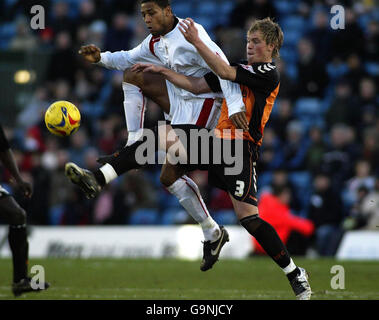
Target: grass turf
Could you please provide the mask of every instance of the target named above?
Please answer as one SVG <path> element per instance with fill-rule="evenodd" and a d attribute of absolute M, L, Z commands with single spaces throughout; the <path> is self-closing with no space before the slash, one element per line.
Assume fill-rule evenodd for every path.
<path fill-rule="evenodd" d="M 199 268 L 200 262 L 169 259 L 59 259 L 55 258 L 45 259 L 31 259 L 29 266 L 42 265 L 45 270 L 46 280 L 51 283 L 51 288 L 43 292 L 25 294 L 16 299 L 52 299 L 56 300 L 73 299 L 110 299 L 167 300 L 248 300 L 295 299 L 292 290 L 285 276 L 279 268 L 270 258 L 256 257 L 245 260 L 221 260 L 212 269 L 206 272 L 201 272 Z M 312 299 L 328 300 L 363 299 L 379 299 L 379 293 L 377 276 L 379 261 L 337 261 L 333 259 L 318 259 L 312 260 L 294 257 L 295 264 L 305 268 L 310 273 L 310 282 L 313 292 Z M 0 299 L 13 299 L 10 286 L 12 279 L 11 259 L 0 259 Z M 331 273 L 332 265 L 343 265 L 345 272 L 345 289 L 333 290 L 331 286 L 331 278 L 336 275 Z"/>

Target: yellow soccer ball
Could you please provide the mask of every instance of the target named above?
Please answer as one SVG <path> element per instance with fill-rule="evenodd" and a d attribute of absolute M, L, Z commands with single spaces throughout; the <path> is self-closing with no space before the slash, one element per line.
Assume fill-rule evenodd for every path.
<path fill-rule="evenodd" d="M 45 113 L 45 123 L 48 130 L 53 134 L 62 137 L 69 136 L 76 132 L 80 126 L 81 116 L 79 109 L 73 104 L 67 101 L 61 101 L 55 102 L 49 106 Z"/>

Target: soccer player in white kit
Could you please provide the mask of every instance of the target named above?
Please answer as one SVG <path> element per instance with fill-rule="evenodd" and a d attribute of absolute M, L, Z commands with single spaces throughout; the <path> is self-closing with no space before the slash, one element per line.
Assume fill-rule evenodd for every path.
<path fill-rule="evenodd" d="M 127 126 L 129 135 L 127 145 L 129 146 L 138 140 L 142 134 L 144 116 L 146 111 L 146 97 L 149 97 L 160 105 L 165 112 L 166 119 L 171 121 L 171 125 L 180 124 L 195 124 L 202 127 L 213 128 L 217 123 L 220 113 L 222 95 L 215 93 L 202 93 L 195 95 L 176 86 L 162 78 L 152 75 L 131 72 L 129 68 L 138 63 L 152 63 L 164 66 L 185 75 L 199 78 L 212 71 L 194 47 L 185 40 L 178 27 L 178 23 L 182 20 L 174 16 L 171 9 L 169 0 L 141 0 L 141 12 L 144 20 L 151 33 L 140 45 L 130 51 L 108 52 L 100 53 L 100 49 L 94 46 L 85 46 L 81 48 L 80 53 L 89 61 L 108 68 L 124 71 L 123 89 L 125 98 L 124 105 Z M 192 217 L 201 225 L 204 236 L 204 255 L 201 267 L 202 272 L 210 269 L 217 260 L 222 247 L 229 239 L 227 231 L 212 219 L 202 199 L 197 185 L 174 166 L 167 163 L 162 168 L 161 181 L 172 194 L 176 196 L 181 204 Z M 220 79 L 220 85 L 227 103 L 230 116 L 245 109 L 239 85 Z M 66 167 L 67 176 L 91 195 L 91 188 L 94 184 L 89 187 L 86 179 L 91 180 L 90 173 L 70 162 Z M 210 38 L 203 27 L 197 24 L 200 37 L 214 53 L 228 61 L 221 50 Z M 105 164 L 100 169 L 107 184 L 118 176 L 117 172 L 110 164 Z M 101 189 L 93 190 L 93 196 Z"/>

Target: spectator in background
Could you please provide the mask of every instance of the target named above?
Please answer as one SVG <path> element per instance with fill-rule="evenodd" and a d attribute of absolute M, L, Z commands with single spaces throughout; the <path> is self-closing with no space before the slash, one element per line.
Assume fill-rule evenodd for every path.
<path fill-rule="evenodd" d="M 370 164 L 366 160 L 360 159 L 355 164 L 355 174 L 352 178 L 347 181 L 346 185 L 347 197 L 351 203 L 356 202 L 358 197 L 358 192 L 359 188 L 363 186 L 369 191 L 373 190 L 375 183 L 375 178 L 371 174 L 371 168 Z"/>
<path fill-rule="evenodd" d="M 359 93 L 358 102 L 360 114 L 361 114 L 359 126 L 358 128 L 362 131 L 367 127 L 375 125 L 379 112 L 379 103 L 377 98 L 377 94 L 376 87 L 374 81 L 370 78 L 363 78 L 359 84 Z M 357 132 L 360 133 L 360 131 Z"/>
<path fill-rule="evenodd" d="M 275 114 L 273 114 L 268 123 L 269 127 L 273 128 L 277 136 L 282 142 L 286 142 L 286 129 L 289 123 L 294 120 L 293 112 L 293 108 L 292 104 L 290 100 L 282 98 L 277 102 L 276 106 L 277 110 Z"/>
<path fill-rule="evenodd" d="M 324 140 L 322 127 L 318 126 L 312 126 L 309 131 L 310 143 L 309 149 L 308 149 L 306 157 L 306 166 L 307 170 L 313 173 L 320 170 L 324 153 L 327 151 L 327 145 Z"/>
<path fill-rule="evenodd" d="M 347 57 L 353 53 L 359 56 L 363 56 L 364 50 L 364 36 L 363 32 L 361 28 L 357 22 L 356 14 L 352 8 L 346 7 L 345 10 L 345 29 L 332 30 L 332 39 L 331 43 L 332 57 L 337 58 L 341 60 L 346 60 Z"/>
<path fill-rule="evenodd" d="M 90 146 L 90 143 L 89 138 L 86 131 L 82 127 L 80 131 L 79 129 L 74 135 L 70 136 L 70 147 L 69 152 L 71 161 L 75 161 L 75 163 L 81 163 L 84 167 L 85 163 L 84 155 Z"/>
<path fill-rule="evenodd" d="M 368 75 L 363 65 L 362 64 L 361 57 L 354 53 L 352 54 L 351 54 L 347 57 L 346 62 L 348 67 L 348 71 L 347 72 L 344 76 L 350 83 L 352 87 L 352 91 L 353 95 L 357 95 L 359 93 L 359 89 L 360 83 L 363 78 L 368 77 Z"/>
<path fill-rule="evenodd" d="M 379 222 L 379 176 L 377 176 L 375 181 L 375 185 L 374 189 L 367 194 L 362 201 L 361 211 L 366 223 L 364 228 L 371 230 L 378 230 Z"/>
<path fill-rule="evenodd" d="M 69 33 L 70 37 L 73 37 L 75 33 L 75 22 L 70 18 L 69 13 L 69 3 L 64 1 L 58 1 L 53 4 L 51 20 L 46 23 L 52 30 L 55 36 L 61 32 L 65 32 Z"/>
<path fill-rule="evenodd" d="M 272 193 L 262 193 L 258 206 L 260 217 L 272 225 L 287 248 L 291 255 L 304 255 L 308 246 L 309 242 L 314 230 L 313 224 L 310 220 L 293 215 L 289 206 L 291 199 L 291 192 L 289 188 L 285 186 L 274 187 Z M 264 250 L 253 237 L 254 249 L 254 253 L 260 254 L 264 254 Z"/>
<path fill-rule="evenodd" d="M 287 66 L 285 61 L 281 59 L 277 59 L 275 62 L 277 67 L 280 74 L 281 83 L 280 84 L 280 88 L 278 96 L 281 100 L 282 98 L 286 99 L 293 100 L 296 89 L 296 84 L 293 78 L 290 77 L 287 72 Z"/>
<path fill-rule="evenodd" d="M 286 131 L 286 139 L 284 143 L 285 147 L 283 151 L 284 158 L 283 165 L 287 170 L 292 171 L 300 171 L 306 169 L 306 156 L 310 145 L 309 141 L 305 135 L 305 129 L 303 124 L 298 120 L 294 120 L 287 124 Z"/>
<path fill-rule="evenodd" d="M 77 23 L 75 28 L 77 28 L 81 26 L 82 25 L 88 26 L 93 22 L 99 18 L 96 9 L 96 5 L 93 0 L 83 0 L 79 2 L 78 15 L 75 20 Z"/>
<path fill-rule="evenodd" d="M 61 79 L 65 80 L 69 82 L 71 86 L 74 85 L 75 80 L 75 76 L 77 69 L 77 60 L 76 53 L 71 49 L 72 43 L 70 34 L 67 32 L 59 32 L 56 37 L 56 47 L 54 52 L 51 57 L 50 64 L 49 62 L 48 69 L 47 80 L 51 81 L 55 81 Z"/>
<path fill-rule="evenodd" d="M 333 256 L 337 249 L 342 233 L 341 223 L 343 218 L 343 210 L 341 196 L 333 190 L 331 186 L 331 181 L 327 173 L 318 173 L 314 178 L 314 190 L 310 202 L 308 217 L 315 224 L 316 244 L 318 254 L 322 256 Z"/>
<path fill-rule="evenodd" d="M 310 31 L 305 36 L 312 42 L 314 49 L 316 53 L 316 60 L 320 63 L 324 64 L 331 59 L 330 51 L 331 39 L 332 37 L 330 25 L 330 21 L 329 13 L 322 10 L 318 10 L 313 17 L 313 25 Z"/>
<path fill-rule="evenodd" d="M 284 160 L 283 155 L 283 147 L 280 140 L 275 133 L 272 127 L 267 127 L 264 133 L 263 142 L 260 151 L 260 156 L 257 163 L 258 171 L 269 171 L 273 170 L 282 166 Z"/>
<path fill-rule="evenodd" d="M 379 22 L 374 20 L 371 20 L 368 24 L 364 44 L 365 42 L 364 50 L 365 48 L 365 56 L 364 56 L 367 61 L 374 62 L 379 62 Z"/>
<path fill-rule="evenodd" d="M 16 27 L 16 34 L 12 39 L 10 42 L 9 47 L 12 50 L 25 51 L 34 50 L 38 48 L 38 38 L 31 32 L 31 28 L 30 27 L 29 22 L 24 16 L 17 18 L 16 23 L 15 21 Z"/>
<path fill-rule="evenodd" d="M 299 57 L 297 66 L 298 70 L 298 80 L 297 89 L 296 93 L 297 97 L 314 97 L 323 98 L 324 94 L 324 90 L 328 84 L 328 76 L 326 70 L 325 63 L 318 62 L 312 42 L 308 39 L 304 38 L 298 42 L 298 57 Z"/>
<path fill-rule="evenodd" d="M 231 26 L 240 28 L 244 28 L 245 22 L 249 17 L 253 17 L 256 19 L 263 19 L 267 17 L 270 17 L 277 21 L 277 13 L 275 8 L 269 0 L 238 0 L 236 5 L 232 11 L 229 17 L 229 21 Z"/>
<path fill-rule="evenodd" d="M 110 51 L 112 52 L 130 49 L 131 40 L 133 37 L 133 30 L 129 26 L 129 19 L 127 15 L 123 13 L 116 13 L 113 17 L 112 22 L 112 26 L 108 29 L 107 34 L 105 40 L 105 51 Z"/>
<path fill-rule="evenodd" d="M 328 174 L 332 180 L 332 187 L 335 192 L 341 192 L 344 186 L 344 182 L 353 175 L 353 164 L 356 160 L 359 154 L 359 147 L 356 143 L 355 138 L 355 131 L 350 127 L 344 124 L 335 124 L 330 131 L 330 144 L 327 151 L 323 156 L 321 165 L 321 169 Z"/>
<path fill-rule="evenodd" d="M 372 127 L 365 129 L 363 133 L 363 147 L 362 154 L 363 158 L 369 162 L 373 171 L 373 174 L 377 175 L 378 177 L 379 173 L 379 143 L 378 145 L 379 137 L 379 129 L 378 131 L 375 127 Z"/>
<path fill-rule="evenodd" d="M 99 48 L 103 48 L 104 47 L 105 37 L 107 29 L 107 27 L 104 21 L 100 20 L 95 21 L 89 25 L 88 30 L 89 34 L 88 35 L 88 39 L 86 43 L 90 43 L 95 45 L 99 47 Z"/>
<path fill-rule="evenodd" d="M 332 102 L 325 115 L 326 122 L 329 129 L 338 123 L 343 123 L 352 126 L 356 126 L 359 120 L 360 110 L 356 107 L 359 105 L 356 97 L 352 95 L 352 88 L 349 81 L 346 79 L 342 79 L 338 81 L 334 89 L 335 94 L 334 94 Z"/>

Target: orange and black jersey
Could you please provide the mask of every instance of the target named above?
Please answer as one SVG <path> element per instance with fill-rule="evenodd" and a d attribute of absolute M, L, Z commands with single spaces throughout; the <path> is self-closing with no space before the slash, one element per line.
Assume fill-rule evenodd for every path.
<path fill-rule="evenodd" d="M 243 133 L 243 139 L 251 141 L 259 146 L 262 144 L 263 132 L 272 110 L 273 105 L 279 91 L 280 81 L 280 77 L 275 63 L 255 63 L 251 65 L 241 64 L 237 64 L 237 69 L 236 78 L 233 82 L 240 84 L 243 100 L 246 107 L 246 116 L 249 123 L 249 131 Z M 225 139 L 236 139 L 235 127 L 229 118 L 228 111 L 225 99 L 224 99 L 219 120 L 216 129 L 216 134 Z M 205 78 L 208 84 L 213 91 L 220 91 L 219 87 L 218 80 L 213 74 L 206 74 Z M 225 129 L 230 129 L 225 131 Z"/>

